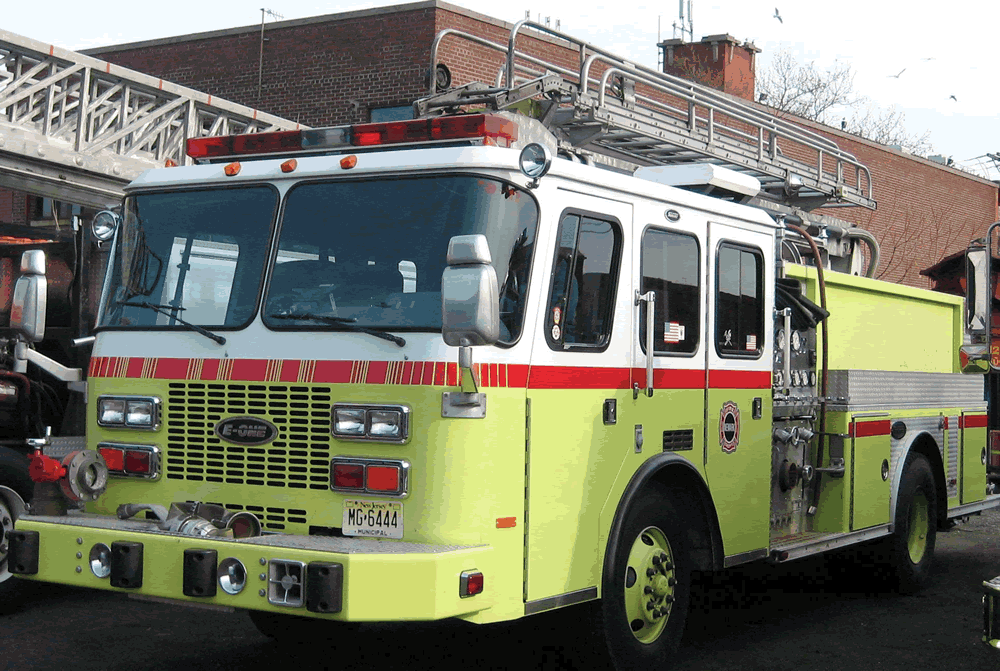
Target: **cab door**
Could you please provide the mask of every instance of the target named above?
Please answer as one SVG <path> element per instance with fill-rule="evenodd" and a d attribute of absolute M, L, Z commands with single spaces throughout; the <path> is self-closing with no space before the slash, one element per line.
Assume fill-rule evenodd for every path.
<path fill-rule="evenodd" d="M 707 478 L 718 515 L 726 557 L 740 559 L 754 557 L 767 547 L 769 533 L 772 405 L 771 382 L 773 347 L 771 342 L 774 274 L 774 232 L 758 224 L 729 223 L 709 220 L 706 250 L 708 369 L 705 409 L 706 437 L 705 454 Z"/>
<path fill-rule="evenodd" d="M 637 235 L 633 242 L 634 294 L 643 297 L 634 308 L 636 315 L 633 342 L 633 375 L 640 391 L 633 403 L 636 424 L 642 427 L 644 442 L 649 454 L 668 452 L 687 460 L 704 475 L 706 355 L 708 347 L 705 337 L 705 268 L 704 256 L 707 222 L 700 212 L 651 204 L 637 211 L 636 224 Z M 646 371 L 650 355 L 647 348 L 648 297 L 653 299 L 652 339 L 653 373 L 652 396 L 647 395 Z"/>

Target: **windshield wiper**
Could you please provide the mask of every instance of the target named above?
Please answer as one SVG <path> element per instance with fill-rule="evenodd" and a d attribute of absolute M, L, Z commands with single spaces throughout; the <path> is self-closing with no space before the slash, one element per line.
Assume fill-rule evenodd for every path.
<path fill-rule="evenodd" d="M 349 330 L 361 332 L 392 342 L 400 347 L 406 346 L 406 341 L 402 337 L 383 331 L 378 330 L 355 324 L 356 318 L 350 318 L 319 315 L 308 313 L 276 313 L 269 315 L 270 318 L 281 319 L 291 319 L 320 321 L 326 323 L 346 326 Z"/>
<path fill-rule="evenodd" d="M 169 312 L 184 310 L 185 308 L 173 306 L 165 306 L 144 301 L 135 302 L 119 301 L 118 305 L 147 308 L 169 317 L 179 323 L 211 339 L 221 345 L 226 344 L 226 339 L 222 336 L 216 334 L 202 327 L 187 321 Z"/>

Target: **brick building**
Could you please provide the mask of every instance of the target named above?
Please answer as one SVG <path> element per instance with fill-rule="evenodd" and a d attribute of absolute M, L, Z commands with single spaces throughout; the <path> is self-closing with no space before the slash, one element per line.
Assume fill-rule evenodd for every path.
<path fill-rule="evenodd" d="M 457 29 L 505 46 L 511 24 L 437 0 L 427 0 L 408 4 L 265 24 L 263 33 L 258 25 L 87 50 L 89 55 L 313 126 L 409 118 L 411 102 L 428 91 L 432 43 L 440 30 Z M 926 287 L 929 281 L 917 273 L 984 234 L 986 227 L 997 219 L 998 185 L 952 168 L 902 153 L 819 124 L 801 120 L 802 124 L 830 138 L 870 168 L 879 209 L 839 208 L 830 213 L 872 231 L 883 245 L 880 278 Z M 685 78 L 695 79 L 754 104 L 754 62 L 757 49 L 724 34 L 688 44 L 672 41 L 662 43 L 665 70 Z M 462 40 L 442 40 L 438 58 L 448 67 L 453 85 L 496 79 L 505 57 L 497 51 Z M 517 48 L 575 70 L 579 65 L 579 53 L 559 41 L 522 32 Z M 18 221 L 18 212 L 31 212 L 31 199 L 15 194 L 7 211 L 0 195 L 0 221 Z"/>

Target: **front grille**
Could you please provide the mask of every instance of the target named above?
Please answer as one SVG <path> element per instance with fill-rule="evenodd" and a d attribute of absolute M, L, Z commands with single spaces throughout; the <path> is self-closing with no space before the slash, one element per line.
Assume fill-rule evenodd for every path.
<path fill-rule="evenodd" d="M 180 480 L 323 490 L 329 489 L 331 447 L 330 418 L 331 398 L 329 388 L 281 384 L 269 384 L 177 382 L 169 385 L 166 419 L 167 439 L 166 478 Z M 278 438 L 268 444 L 257 446 L 241 446 L 222 441 L 214 433 L 215 424 L 226 417 L 249 415 L 266 419 L 278 427 Z"/>
<path fill-rule="evenodd" d="M 246 511 L 254 514 L 261 523 L 263 529 L 267 531 L 286 531 L 286 525 L 307 524 L 307 511 L 303 509 L 287 509 L 269 506 L 243 505 L 231 503 L 216 503 L 211 504 L 220 506 L 230 511 Z"/>

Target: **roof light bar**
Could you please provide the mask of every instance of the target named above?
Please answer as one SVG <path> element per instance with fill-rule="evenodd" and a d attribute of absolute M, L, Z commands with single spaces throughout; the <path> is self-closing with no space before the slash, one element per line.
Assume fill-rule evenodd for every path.
<path fill-rule="evenodd" d="M 471 139 L 482 139 L 485 144 L 509 148 L 518 138 L 517 124 L 497 114 L 474 114 L 446 117 L 302 130 L 257 133 L 228 136 L 191 138 L 187 142 L 187 154 L 198 161 L 242 155 L 273 154 L 331 149 L 353 146 L 377 146 Z"/>

